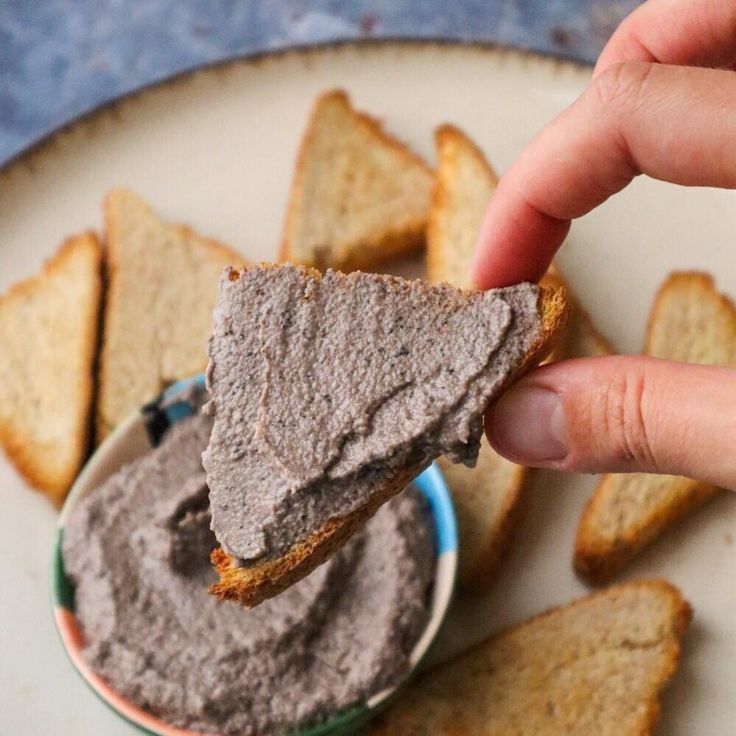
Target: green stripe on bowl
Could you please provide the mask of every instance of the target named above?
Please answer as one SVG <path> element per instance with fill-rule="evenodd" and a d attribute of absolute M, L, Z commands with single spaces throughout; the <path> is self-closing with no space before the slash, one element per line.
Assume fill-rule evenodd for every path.
<path fill-rule="evenodd" d="M 63 528 L 58 528 L 56 537 L 52 565 L 53 594 L 55 603 L 73 612 L 74 610 L 74 589 L 65 572 L 62 553 L 63 532 Z"/>
<path fill-rule="evenodd" d="M 328 721 L 313 727 L 292 732 L 292 736 L 342 736 L 348 734 L 354 734 L 359 726 L 363 725 L 373 713 L 366 705 L 361 704 L 332 718 Z"/>

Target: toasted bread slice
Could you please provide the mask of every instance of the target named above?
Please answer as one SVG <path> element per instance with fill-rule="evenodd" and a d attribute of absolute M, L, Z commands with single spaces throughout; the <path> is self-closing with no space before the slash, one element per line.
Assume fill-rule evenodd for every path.
<path fill-rule="evenodd" d="M 250 608 L 282 592 L 306 576 L 343 546 L 378 510 L 381 506 L 404 489 L 410 481 L 424 469 L 426 464 L 407 468 L 379 488 L 364 505 L 351 514 L 329 520 L 318 533 L 303 541 L 296 544 L 283 556 L 246 568 L 238 566 L 237 562 L 220 547 L 211 553 L 211 561 L 221 579 L 209 587 L 210 593 L 221 599 L 237 601 Z"/>
<path fill-rule="evenodd" d="M 322 269 L 330 267 L 343 271 L 374 268 L 393 257 L 423 245 L 433 175 L 427 164 L 399 141 L 385 133 L 378 121 L 352 108 L 347 94 L 339 89 L 322 94 L 316 100 L 298 156 L 282 241 L 281 260 Z"/>
<path fill-rule="evenodd" d="M 582 578 L 591 583 L 601 583 L 610 579 L 634 557 L 667 529 L 711 498 L 718 490 L 711 485 L 686 478 L 633 473 L 605 475 L 585 508 L 578 528 L 574 559 L 575 569 Z M 666 280 L 656 297 L 649 321 L 645 352 L 651 356 L 685 362 L 729 366 L 736 364 L 736 309 L 731 301 L 717 291 L 710 276 L 700 273 L 675 273 Z"/>
<path fill-rule="evenodd" d="M 10 458 L 29 483 L 43 491 L 57 504 L 63 500 L 83 461 L 89 446 L 91 409 L 94 390 L 93 379 L 102 291 L 101 267 L 102 251 L 96 235 L 89 232 L 68 239 L 38 275 L 14 286 L 0 298 L 0 442 Z"/>
<path fill-rule="evenodd" d="M 222 270 L 229 265 L 241 265 L 244 260 L 237 252 L 213 240 L 200 236 L 188 227 L 162 222 L 139 196 L 123 188 L 110 191 L 105 201 L 108 295 L 105 313 L 97 417 L 97 440 L 101 441 L 127 415 L 155 396 L 171 381 L 203 371 L 207 363 L 207 342 L 211 329 L 211 314 L 217 298 L 217 288 Z"/>
<path fill-rule="evenodd" d="M 676 672 L 680 655 L 680 641 L 693 615 L 689 606 L 675 588 L 660 580 L 625 583 L 550 611 L 517 626 L 424 675 L 406 689 L 395 704 L 367 729 L 372 736 L 559 736 L 572 734 L 606 736 L 645 736 L 654 732 L 660 711 L 659 694 Z"/>
<path fill-rule="evenodd" d="M 374 486 L 363 504 L 352 513 L 332 518 L 314 534 L 290 547 L 285 554 L 248 566 L 243 566 L 220 549 L 213 553 L 212 559 L 221 580 L 211 588 L 211 592 L 220 597 L 239 601 L 247 606 L 254 606 L 266 598 L 271 597 L 305 576 L 343 544 L 355 530 L 377 510 L 380 505 L 404 488 L 408 482 L 426 466 L 427 459 L 414 464 L 410 464 L 399 471 L 388 474 Z M 517 377 L 540 361 L 551 348 L 564 326 L 566 311 L 564 292 L 560 290 L 540 290 L 538 309 L 541 320 L 541 334 L 521 359 L 508 381 Z M 318 279 L 319 273 L 312 270 L 310 277 Z M 205 462 L 211 489 L 210 470 Z M 240 279 L 239 274 L 233 273 L 230 278 Z M 217 397 L 215 388 L 213 395 L 216 405 Z M 397 288 L 401 281 L 396 279 Z"/>
<path fill-rule="evenodd" d="M 475 242 L 484 214 L 498 181 L 496 174 L 481 151 L 469 137 L 456 127 L 444 124 L 435 131 L 437 165 L 427 233 L 427 273 L 430 281 L 449 283 L 460 288 L 470 288 L 470 268 Z M 438 461 L 452 492 L 458 517 L 459 537 L 459 583 L 465 590 L 476 591 L 486 588 L 491 582 L 509 546 L 523 513 L 523 492 L 527 469 L 511 462 L 497 454 L 484 439 L 475 469 L 456 464 L 442 457 Z M 569 351 L 598 351 L 597 338 L 587 315 L 575 304 L 565 333 L 555 346 L 548 360 L 572 357 Z M 541 283 L 548 288 L 566 288 L 563 278 L 553 267 Z M 569 302 L 576 304 L 568 289 Z"/>

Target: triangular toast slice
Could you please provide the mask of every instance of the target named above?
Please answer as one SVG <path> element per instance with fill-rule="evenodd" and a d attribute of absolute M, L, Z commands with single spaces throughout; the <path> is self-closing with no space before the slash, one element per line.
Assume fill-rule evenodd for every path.
<path fill-rule="evenodd" d="M 606 736 L 646 736 L 653 733 L 660 713 L 659 694 L 676 672 L 680 655 L 680 641 L 693 615 L 689 606 L 675 588 L 660 580 L 625 583 L 544 613 L 480 645 L 448 663 L 427 672 L 405 690 L 394 705 L 366 730 L 373 736 L 560 736 L 572 734 Z"/>
<path fill-rule="evenodd" d="M 393 257 L 420 247 L 423 243 L 432 181 L 431 171 L 424 161 L 396 139 L 385 133 L 377 120 L 353 109 L 346 93 L 340 89 L 321 94 L 316 100 L 298 156 L 282 242 L 281 260 L 323 269 L 330 267 L 345 271 L 360 268 L 374 268 Z"/>
<path fill-rule="evenodd" d="M 448 283 L 461 288 L 470 288 L 470 269 L 475 242 L 484 214 L 498 181 L 496 174 L 479 148 L 462 130 L 445 124 L 435 131 L 437 158 L 432 204 L 427 231 L 427 271 L 430 281 Z M 495 452 L 484 439 L 475 468 L 455 464 L 443 457 L 438 460 L 453 495 L 458 518 L 460 543 L 459 554 L 459 584 L 467 590 L 476 591 L 486 588 L 492 581 L 499 565 L 509 547 L 523 512 L 523 491 L 528 469 L 507 460 Z M 603 349 L 605 341 L 597 336 L 590 320 L 567 290 L 569 301 L 574 305 L 564 334 L 547 360 L 577 357 L 574 353 Z M 567 287 L 558 271 L 553 267 L 542 282 L 543 287 Z"/>
<path fill-rule="evenodd" d="M 94 390 L 94 367 L 97 345 L 102 286 L 101 273 L 102 251 L 96 236 L 89 232 L 68 239 L 46 264 L 40 274 L 14 286 L 0 298 L 0 442 L 10 458 L 29 483 L 43 491 L 57 504 L 63 500 L 83 461 L 89 446 L 91 408 Z"/>
<path fill-rule="evenodd" d="M 201 236 L 186 226 L 163 222 L 142 198 L 125 189 L 114 189 L 107 196 L 104 209 L 107 245 L 107 267 L 108 293 L 105 315 L 97 415 L 97 442 L 101 440 L 129 414 L 154 397 L 170 382 L 203 371 L 207 362 L 207 344 L 220 275 L 226 266 L 242 264 L 244 260 L 237 252 L 211 239 Z"/>
<path fill-rule="evenodd" d="M 473 462 L 482 432 L 482 415 L 486 405 L 514 379 L 544 358 L 562 329 L 567 312 L 563 292 L 528 285 L 486 292 L 465 292 L 451 287 L 381 275 L 329 272 L 323 277 L 314 269 L 265 265 L 224 275 L 210 348 L 208 374 L 214 423 L 210 444 L 203 457 L 209 487 L 214 531 L 224 548 L 213 555 L 221 580 L 212 590 L 217 595 L 254 605 L 302 578 L 340 546 L 382 504 L 439 454 L 453 454 L 455 460 Z"/>
<path fill-rule="evenodd" d="M 632 473 L 605 475 L 585 508 L 578 528 L 574 559 L 575 569 L 582 578 L 591 583 L 606 582 L 622 569 L 628 562 L 669 528 L 696 509 L 718 491 L 712 485 L 681 477 Z M 645 351 L 650 356 L 684 362 L 728 366 L 736 365 L 736 309 L 731 301 L 717 291 L 710 275 L 699 273 L 674 273 L 664 282 L 655 300 L 649 320 Z"/>

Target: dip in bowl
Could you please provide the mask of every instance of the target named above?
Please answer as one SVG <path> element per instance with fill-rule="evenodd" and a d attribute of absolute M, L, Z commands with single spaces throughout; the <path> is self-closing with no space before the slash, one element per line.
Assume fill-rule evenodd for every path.
<path fill-rule="evenodd" d="M 119 714 L 145 731 L 161 735 L 257 733 L 337 734 L 350 732 L 388 702 L 414 671 L 434 640 L 450 601 L 456 571 L 457 539 L 454 513 L 448 490 L 434 464 L 413 482 L 412 487 L 385 505 L 361 532 L 330 560 L 292 588 L 250 611 L 228 602 L 219 603 L 205 593 L 212 572 L 206 554 L 216 544 L 209 530 L 209 511 L 199 458 L 207 437 L 206 418 L 197 413 L 204 394 L 200 377 L 177 383 L 122 424 L 96 452 L 73 487 L 61 513 L 53 567 L 53 597 L 58 630 L 71 661 L 91 688 Z"/>

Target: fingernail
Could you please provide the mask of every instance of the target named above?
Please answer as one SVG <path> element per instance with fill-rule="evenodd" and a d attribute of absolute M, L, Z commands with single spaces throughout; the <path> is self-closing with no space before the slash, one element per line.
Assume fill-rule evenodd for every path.
<path fill-rule="evenodd" d="M 497 448 L 514 459 L 531 464 L 562 459 L 568 454 L 567 440 L 562 403 L 558 395 L 549 389 L 535 385 L 523 385 L 510 390 L 492 408 L 489 419 L 490 433 Z"/>

